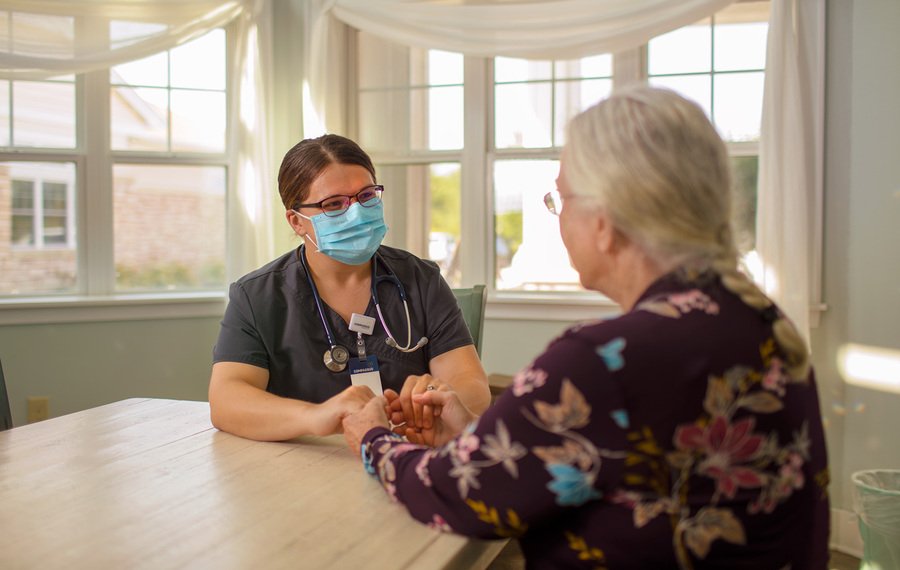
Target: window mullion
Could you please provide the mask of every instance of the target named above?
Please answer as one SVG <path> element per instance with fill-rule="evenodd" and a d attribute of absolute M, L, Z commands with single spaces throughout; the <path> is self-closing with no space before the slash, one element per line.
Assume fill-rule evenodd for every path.
<path fill-rule="evenodd" d="M 491 197 L 491 177 L 488 171 L 488 129 L 490 115 L 489 94 L 492 88 L 488 76 L 488 63 L 486 58 L 466 56 L 464 60 L 464 146 L 461 168 L 461 224 L 460 263 L 462 286 L 468 286 L 487 282 L 492 289 L 493 281 L 489 268 L 493 266 L 493 249 L 489 237 L 492 232 L 493 207 Z"/>
<path fill-rule="evenodd" d="M 79 271 L 82 293 L 89 295 L 112 295 L 115 280 L 113 234 L 112 159 L 110 149 L 110 90 L 109 71 L 104 69 L 83 74 L 78 105 L 80 130 L 79 147 L 87 158 L 82 164 L 84 172 L 79 178 L 83 183 L 78 192 L 81 206 L 80 210 Z M 92 42 L 108 43 L 108 27 L 104 19 L 85 18 L 79 20 L 78 39 L 87 38 Z"/>
<path fill-rule="evenodd" d="M 643 83 L 647 81 L 647 49 L 646 44 L 636 48 L 615 53 L 613 64 L 613 81 L 614 89 L 618 89 L 636 83 Z"/>

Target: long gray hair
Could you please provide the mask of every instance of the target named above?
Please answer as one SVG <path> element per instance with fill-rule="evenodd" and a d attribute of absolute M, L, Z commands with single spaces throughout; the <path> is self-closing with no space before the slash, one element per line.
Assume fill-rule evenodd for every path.
<path fill-rule="evenodd" d="M 732 224 L 732 193 L 730 164 L 726 147 L 701 108 L 672 91 L 648 86 L 636 86 L 623 89 L 576 116 L 568 125 L 564 165 L 566 177 L 576 195 L 591 196 L 607 212 L 616 228 L 662 265 L 688 265 L 711 268 L 719 274 L 725 287 L 740 297 L 744 303 L 760 311 L 771 310 L 772 302 L 738 267 L 738 254 Z M 806 379 L 809 366 L 806 344 L 790 321 L 779 312 L 773 324 L 775 338 L 785 356 L 788 374 L 797 379 Z"/>

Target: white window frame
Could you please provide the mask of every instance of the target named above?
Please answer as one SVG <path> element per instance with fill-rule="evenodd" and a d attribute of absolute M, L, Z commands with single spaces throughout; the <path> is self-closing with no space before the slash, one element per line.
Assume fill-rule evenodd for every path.
<path fill-rule="evenodd" d="M 226 200 L 230 199 L 235 161 L 234 154 L 228 142 L 222 154 L 199 154 L 179 152 L 155 152 L 111 151 L 109 68 L 76 75 L 76 145 L 74 149 L 22 149 L 11 147 L 0 149 L 0 161 L 74 162 L 76 169 L 74 197 L 76 229 L 78 285 L 73 295 L 0 296 L 0 325 L 134 320 L 197 317 L 220 317 L 224 310 L 226 297 L 225 283 L 221 290 L 138 293 L 119 293 L 115 291 L 115 264 L 113 246 L 113 168 L 114 164 L 207 165 L 223 166 L 226 170 Z M 108 19 L 101 18 L 76 18 L 76 35 L 97 41 L 108 35 Z M 233 25 L 226 26 L 226 67 L 231 70 L 235 50 Z M 232 122 L 229 117 L 226 127 L 226 142 L 231 140 Z M 226 88 L 226 109 L 230 109 L 233 93 Z M 223 211 L 223 224 L 225 220 L 226 207 Z"/>

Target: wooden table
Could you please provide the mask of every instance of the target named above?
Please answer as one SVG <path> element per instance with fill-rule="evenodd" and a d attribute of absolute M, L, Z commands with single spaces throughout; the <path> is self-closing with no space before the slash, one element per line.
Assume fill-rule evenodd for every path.
<path fill-rule="evenodd" d="M 7 570 L 35 568 L 135 569 L 200 568 L 222 569 L 333 568 L 484 568 L 504 546 L 506 541 L 482 541 L 436 532 L 412 519 L 401 506 L 391 503 L 379 484 L 362 470 L 360 460 L 347 449 L 341 436 L 303 438 L 283 443 L 255 442 L 220 432 L 210 425 L 208 403 L 151 399 L 130 399 L 0 433 L 0 568 Z"/>

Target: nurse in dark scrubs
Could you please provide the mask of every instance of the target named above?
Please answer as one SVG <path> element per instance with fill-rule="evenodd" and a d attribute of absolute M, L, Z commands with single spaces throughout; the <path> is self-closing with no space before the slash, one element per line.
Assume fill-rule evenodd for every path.
<path fill-rule="evenodd" d="M 454 389 L 472 410 L 484 411 L 491 401 L 486 377 L 454 295 L 434 263 L 380 244 L 387 230 L 383 217 L 383 187 L 378 185 L 370 157 L 354 142 L 337 134 L 301 141 L 285 155 L 278 177 L 279 192 L 286 209 L 286 220 L 305 244 L 236 281 L 230 286 L 229 301 L 215 348 L 209 393 L 212 422 L 218 429 L 256 440 L 284 440 L 307 434 L 323 435 L 341 432 L 341 420 L 372 398 L 373 383 L 359 383 L 359 350 L 376 366 L 386 398 L 403 407 L 418 424 L 430 422 L 431 409 L 412 404 L 412 396 L 427 390 Z M 369 335 L 349 329 L 356 313 L 363 322 L 374 323 Z"/>

